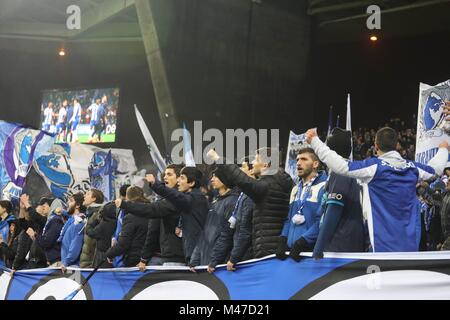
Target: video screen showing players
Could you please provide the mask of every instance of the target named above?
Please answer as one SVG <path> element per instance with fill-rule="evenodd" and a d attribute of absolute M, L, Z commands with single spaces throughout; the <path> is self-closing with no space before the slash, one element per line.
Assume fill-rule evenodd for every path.
<path fill-rule="evenodd" d="M 108 88 L 106 89 L 66 90 L 50 90 L 42 92 L 41 115 L 41 129 L 48 132 L 56 135 L 56 142 L 61 143 L 65 142 L 72 143 L 115 143 L 119 103 L 120 90 L 117 88 Z"/>

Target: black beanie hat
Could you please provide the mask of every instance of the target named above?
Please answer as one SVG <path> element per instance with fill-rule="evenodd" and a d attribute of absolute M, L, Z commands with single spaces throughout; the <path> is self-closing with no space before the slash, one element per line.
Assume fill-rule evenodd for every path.
<path fill-rule="evenodd" d="M 332 130 L 331 135 L 327 138 L 326 143 L 329 148 L 334 151 L 341 156 L 345 158 L 349 158 L 351 153 L 352 145 L 352 136 L 350 131 L 347 131 L 337 127 Z"/>

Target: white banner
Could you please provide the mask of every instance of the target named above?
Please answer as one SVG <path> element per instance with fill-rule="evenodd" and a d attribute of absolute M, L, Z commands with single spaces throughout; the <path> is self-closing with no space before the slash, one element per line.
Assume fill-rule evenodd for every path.
<path fill-rule="evenodd" d="M 414 159 L 418 162 L 425 164 L 438 152 L 438 146 L 442 141 L 447 140 L 450 144 L 450 122 L 446 121 L 445 118 L 444 109 L 445 101 L 450 101 L 450 80 L 447 81 L 434 86 L 431 86 L 420 82 L 417 124 L 416 155 Z"/>

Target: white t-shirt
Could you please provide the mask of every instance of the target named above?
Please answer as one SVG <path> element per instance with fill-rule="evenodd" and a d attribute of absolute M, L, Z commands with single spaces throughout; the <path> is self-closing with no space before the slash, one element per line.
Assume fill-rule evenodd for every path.
<path fill-rule="evenodd" d="M 93 121 L 97 121 L 98 116 L 97 112 L 99 107 L 96 103 L 93 104 L 87 109 L 91 111 L 91 122 Z"/>
<path fill-rule="evenodd" d="M 65 122 L 65 118 L 67 114 L 66 108 L 65 107 L 61 107 L 60 111 L 59 109 L 58 118 L 58 123 L 63 123 Z"/>
<path fill-rule="evenodd" d="M 51 124 L 52 119 L 53 111 L 52 109 L 47 107 L 44 111 L 44 124 L 49 125 Z"/>

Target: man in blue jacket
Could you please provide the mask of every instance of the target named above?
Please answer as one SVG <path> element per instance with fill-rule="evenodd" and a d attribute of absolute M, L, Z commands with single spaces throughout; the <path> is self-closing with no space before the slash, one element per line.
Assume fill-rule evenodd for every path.
<path fill-rule="evenodd" d="M 442 174 L 448 160 L 448 144 L 445 140 L 440 144 L 439 149 L 435 156 L 427 165 L 403 159 L 396 150 L 398 143 L 398 135 L 394 129 L 386 127 L 377 131 L 375 139 L 375 149 L 378 156 L 361 161 L 352 161 L 348 162 L 329 148 L 318 138 L 316 129 L 311 129 L 306 132 L 307 141 L 312 147 L 320 159 L 327 165 L 329 169 L 337 174 L 357 179 L 363 186 L 363 210 L 366 214 L 368 222 L 369 236 L 373 252 L 404 252 L 417 251 L 417 208 L 416 185 L 418 181 L 432 178 L 436 174 Z"/>
<path fill-rule="evenodd" d="M 61 244 L 61 268 L 64 273 L 68 266 L 79 266 L 79 260 L 83 244 L 83 240 L 84 234 L 83 229 L 85 222 L 85 217 L 84 213 L 86 209 L 83 204 L 84 200 L 84 195 L 80 192 L 70 197 L 68 204 L 69 204 L 68 213 L 71 216 L 62 229 L 58 239 Z"/>
<path fill-rule="evenodd" d="M 302 148 L 297 155 L 297 169 L 300 180 L 298 184 L 293 187 L 290 199 L 289 214 L 287 219 L 284 224 L 276 253 L 277 258 L 283 260 L 287 258 L 286 251 L 290 249 L 290 257 L 298 262 L 301 258 L 300 253 L 304 251 L 311 251 L 318 237 L 321 214 L 321 205 L 327 179 L 325 172 L 319 172 L 320 162 L 317 156 L 311 148 Z"/>

